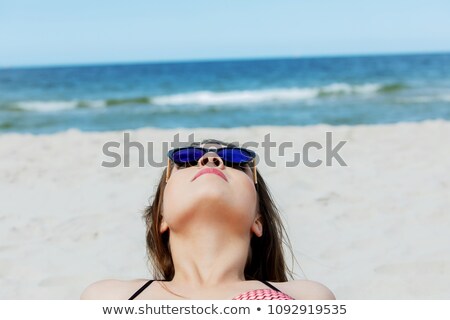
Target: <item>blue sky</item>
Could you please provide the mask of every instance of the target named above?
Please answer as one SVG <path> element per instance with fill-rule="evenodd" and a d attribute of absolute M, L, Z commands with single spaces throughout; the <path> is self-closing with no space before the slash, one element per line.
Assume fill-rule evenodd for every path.
<path fill-rule="evenodd" d="M 0 66 L 51 65 L 185 60 L 340 55 L 450 51 L 450 0 L 409 1 L 383 0 L 372 1 L 340 0 L 314 1 L 298 0 L 218 0 L 166 0 L 162 1 L 142 0 L 119 1 L 93 0 L 64 1 L 60 0 L 0 0 Z"/>

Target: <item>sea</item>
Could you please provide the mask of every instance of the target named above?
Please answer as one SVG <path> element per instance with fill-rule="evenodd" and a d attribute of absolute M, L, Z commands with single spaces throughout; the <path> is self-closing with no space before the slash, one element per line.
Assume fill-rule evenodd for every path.
<path fill-rule="evenodd" d="M 168 128 L 185 128 L 208 127 L 223 128 L 265 125 L 288 126 L 301 126 L 317 124 L 344 125 L 366 125 L 420 121 L 438 119 L 450 120 L 450 53 L 422 54 L 334 57 L 305 57 L 276 59 L 176 62 L 17 68 L 0 68 L 0 133 L 21 133 L 46 134 L 59 132 L 74 128 L 83 131 L 99 131 L 124 130 L 147 127 Z"/>

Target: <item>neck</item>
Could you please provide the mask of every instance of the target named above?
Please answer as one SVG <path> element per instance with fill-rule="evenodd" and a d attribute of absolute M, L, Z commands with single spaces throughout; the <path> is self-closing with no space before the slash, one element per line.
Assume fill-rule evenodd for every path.
<path fill-rule="evenodd" d="M 184 283 L 191 287 L 204 288 L 216 286 L 220 284 L 231 283 L 245 280 L 244 273 L 245 265 L 247 260 L 250 241 L 250 233 L 244 236 L 241 234 L 230 234 L 230 230 L 223 230 L 215 228 L 208 228 L 203 225 L 203 228 L 193 228 L 180 234 L 171 232 L 170 237 L 170 244 L 175 271 L 175 273 L 172 283 Z"/>

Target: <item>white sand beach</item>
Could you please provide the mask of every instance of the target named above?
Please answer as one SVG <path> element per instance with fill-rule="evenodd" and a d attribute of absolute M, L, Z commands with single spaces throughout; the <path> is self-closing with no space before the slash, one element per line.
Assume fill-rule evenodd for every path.
<path fill-rule="evenodd" d="M 275 143 L 293 141 L 293 148 L 287 149 L 284 158 L 273 147 L 271 155 L 277 167 L 270 167 L 262 160 L 258 168 L 268 184 L 281 211 L 299 266 L 294 266 L 298 278 L 306 277 L 324 283 L 334 292 L 338 299 L 450 299 L 450 122 L 440 121 L 366 126 L 251 127 L 227 129 L 142 129 L 129 131 L 131 140 L 143 143 L 154 142 L 156 159 L 161 159 L 161 142 L 172 142 L 175 134 L 180 133 L 180 140 L 187 140 L 189 134 L 194 132 L 196 140 L 211 138 L 242 142 L 255 141 L 261 146 L 254 150 L 262 152 L 261 143 L 268 132 Z M 101 161 L 112 161 L 102 153 L 102 145 L 109 141 L 123 142 L 123 131 L 94 133 L 72 130 L 52 135 L 0 134 L 0 299 L 77 299 L 87 285 L 97 280 L 110 278 L 121 279 L 150 278 L 145 247 L 145 227 L 141 215 L 155 189 L 162 170 L 151 166 L 139 167 L 137 152 L 132 152 L 130 167 L 104 168 Z M 339 153 L 348 166 L 341 166 L 333 159 L 333 166 L 307 167 L 302 163 L 295 167 L 286 168 L 285 161 L 292 159 L 292 152 L 302 152 L 302 146 L 311 140 L 325 145 L 326 132 L 333 132 L 333 146 L 343 140 L 347 141 Z M 311 159 L 325 159 L 323 149 L 311 154 Z"/>

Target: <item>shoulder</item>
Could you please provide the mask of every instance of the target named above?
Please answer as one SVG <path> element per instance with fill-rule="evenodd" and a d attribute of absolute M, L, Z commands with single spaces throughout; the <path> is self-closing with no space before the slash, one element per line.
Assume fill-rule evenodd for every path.
<path fill-rule="evenodd" d="M 86 287 L 82 293 L 80 299 L 83 300 L 126 300 L 136 291 L 149 280 L 144 279 L 130 280 L 126 281 L 120 280 L 109 279 L 95 282 Z"/>
<path fill-rule="evenodd" d="M 309 280 L 291 280 L 293 281 L 284 282 L 280 283 L 272 282 L 272 284 L 285 293 L 298 300 L 334 300 L 336 299 L 332 291 L 321 283 Z"/>

